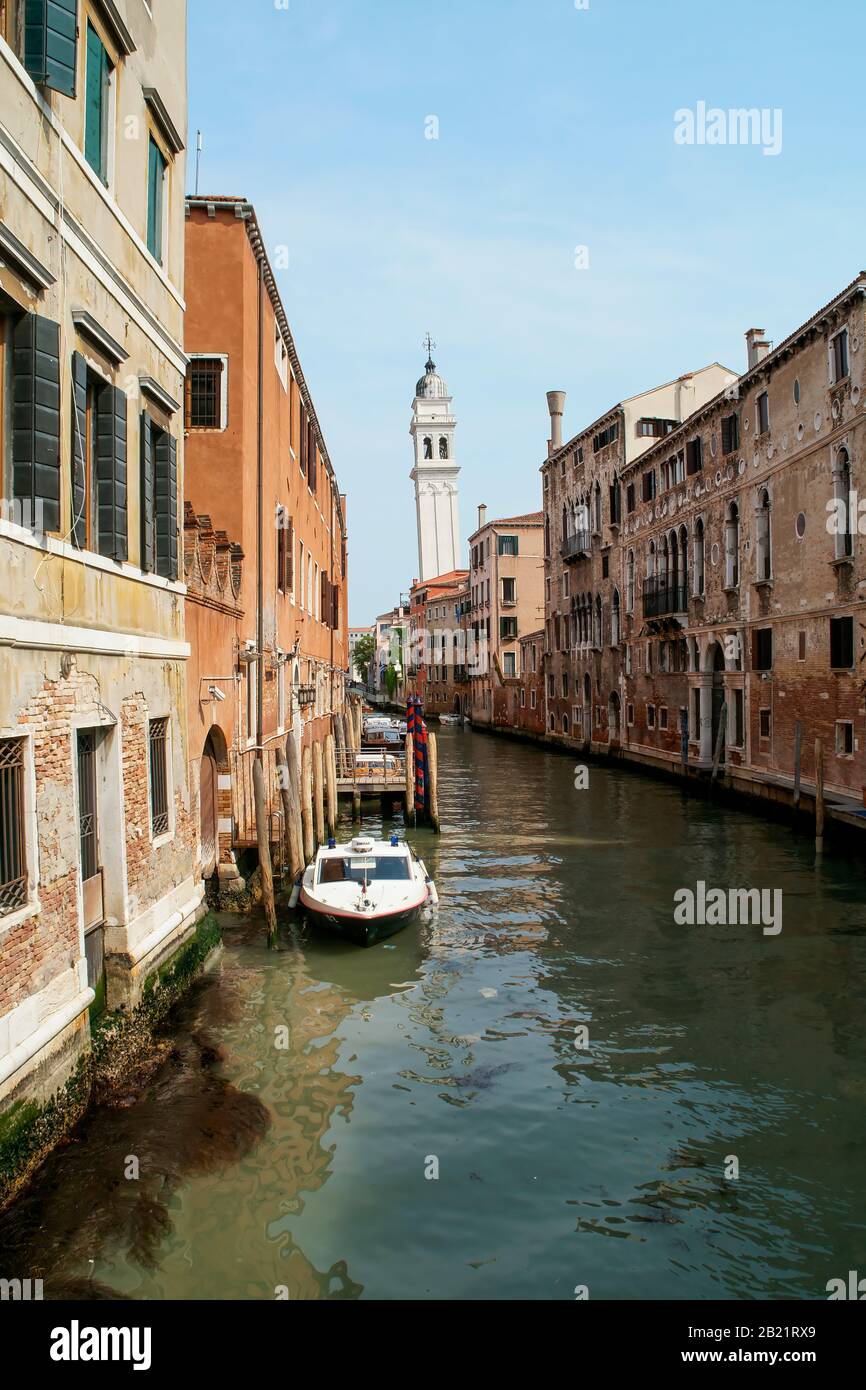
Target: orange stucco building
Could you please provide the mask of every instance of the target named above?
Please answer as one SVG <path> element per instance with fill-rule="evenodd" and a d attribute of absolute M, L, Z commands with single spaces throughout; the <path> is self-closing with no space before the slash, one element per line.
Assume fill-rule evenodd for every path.
<path fill-rule="evenodd" d="M 186 352 L 190 359 L 185 398 L 187 537 L 186 635 L 191 647 L 188 682 L 191 784 L 200 791 L 202 873 L 209 873 L 218 859 L 222 878 L 234 876 L 234 850 L 256 843 L 252 793 L 252 762 L 262 756 L 271 798 L 272 840 L 281 840 L 281 811 L 275 776 L 275 754 L 291 735 L 300 746 L 323 740 L 344 707 L 348 661 L 346 512 L 252 205 L 240 197 L 191 197 L 186 201 Z"/>

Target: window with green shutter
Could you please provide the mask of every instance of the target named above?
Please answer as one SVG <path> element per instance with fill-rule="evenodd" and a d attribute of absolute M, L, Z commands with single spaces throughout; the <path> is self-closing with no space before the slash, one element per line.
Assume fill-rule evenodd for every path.
<path fill-rule="evenodd" d="M 106 384 L 98 388 L 97 399 L 96 479 L 97 542 L 98 553 L 121 563 L 128 559 L 127 449 L 127 398 L 122 389 Z"/>
<path fill-rule="evenodd" d="M 178 576 L 178 487 L 177 442 L 174 437 L 164 431 L 153 429 L 155 545 L 155 569 L 157 574 L 169 580 L 176 580 Z"/>
<path fill-rule="evenodd" d="M 148 182 L 147 246 L 154 258 L 161 263 L 163 259 L 163 208 L 166 161 L 157 143 L 151 135 L 149 143 Z"/>
<path fill-rule="evenodd" d="M 78 0 L 26 0 L 24 35 L 24 66 L 36 84 L 48 87 L 70 97 L 76 96 L 77 27 Z"/>
<path fill-rule="evenodd" d="M 13 330 L 12 411 L 12 477 L 16 519 L 24 526 L 45 533 L 58 531 L 60 527 L 60 329 L 57 323 L 28 312 L 20 317 Z"/>
<path fill-rule="evenodd" d="M 92 25 L 88 23 L 87 30 L 85 119 L 85 158 L 104 183 L 108 182 L 108 118 L 111 74 L 112 68 L 106 49 Z"/>

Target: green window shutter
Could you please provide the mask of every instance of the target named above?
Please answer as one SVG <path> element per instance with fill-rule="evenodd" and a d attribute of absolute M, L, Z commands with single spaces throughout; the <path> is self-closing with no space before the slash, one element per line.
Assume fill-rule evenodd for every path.
<path fill-rule="evenodd" d="M 142 570 L 149 572 L 154 571 L 155 555 L 155 510 L 154 505 L 155 491 L 153 434 L 152 424 L 148 412 L 144 411 L 141 416 L 140 435 L 141 446 L 140 461 L 141 558 L 140 563 Z"/>
<path fill-rule="evenodd" d="M 13 494 L 22 525 L 45 532 L 58 531 L 60 526 L 60 329 L 58 324 L 34 314 L 25 314 L 15 326 L 13 339 L 12 438 L 13 472 Z"/>
<path fill-rule="evenodd" d="M 107 182 L 107 116 L 108 96 L 111 66 L 105 48 L 93 27 L 88 23 L 87 30 L 85 101 L 85 158 L 103 182 Z"/>
<path fill-rule="evenodd" d="M 148 249 L 157 261 L 162 261 L 163 204 L 164 179 L 166 163 L 156 142 L 150 136 L 148 163 L 148 197 L 147 242 Z"/>
<path fill-rule="evenodd" d="M 71 464 L 72 518 L 71 537 L 73 542 L 78 548 L 85 549 L 87 542 L 87 468 L 88 464 L 87 449 L 87 368 L 84 356 L 74 351 L 72 358 L 72 431 Z"/>
<path fill-rule="evenodd" d="M 155 451 L 156 572 L 164 578 L 176 580 L 178 576 L 178 490 L 177 441 L 169 434 L 161 432 L 157 436 Z"/>
<path fill-rule="evenodd" d="M 128 555 L 127 468 L 127 400 L 124 391 L 106 384 L 99 390 L 97 400 L 97 424 L 96 473 L 98 532 L 98 551 L 102 555 L 120 562 L 126 560 Z"/>
<path fill-rule="evenodd" d="M 24 66 L 34 81 L 72 98 L 76 95 L 77 28 L 78 0 L 25 0 Z"/>

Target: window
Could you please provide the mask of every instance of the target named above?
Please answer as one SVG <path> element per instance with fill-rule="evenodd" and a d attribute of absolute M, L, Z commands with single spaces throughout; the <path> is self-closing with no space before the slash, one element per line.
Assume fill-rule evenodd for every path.
<path fill-rule="evenodd" d="M 619 436 L 619 427 L 616 421 L 604 430 L 595 435 L 593 441 L 593 452 L 596 453 L 609 444 L 616 441 Z"/>
<path fill-rule="evenodd" d="M 723 418 L 721 423 L 722 439 L 722 454 L 727 455 L 738 450 L 740 441 L 739 424 L 739 414 L 735 412 Z"/>
<path fill-rule="evenodd" d="M 854 648 L 853 617 L 844 617 L 830 620 L 831 655 L 830 664 L 833 669 L 851 669 L 854 664 Z"/>
<path fill-rule="evenodd" d="M 848 330 L 844 329 L 832 339 L 833 380 L 836 384 L 849 375 Z"/>
<path fill-rule="evenodd" d="M 656 475 L 654 469 L 643 474 L 642 481 L 642 501 L 649 502 L 653 501 L 656 495 Z"/>
<path fill-rule="evenodd" d="M 753 633 L 753 650 L 752 657 L 753 671 L 768 671 L 772 669 L 773 663 L 773 635 L 772 628 L 756 629 Z"/>
<path fill-rule="evenodd" d="M 656 418 L 641 418 L 636 425 L 636 434 L 637 438 L 656 437 L 663 437 L 672 432 L 678 422 L 673 420 Z"/>
<path fill-rule="evenodd" d="M 703 596 L 705 579 L 705 550 L 704 527 L 703 518 L 698 518 L 695 524 L 693 543 L 693 594 L 697 597 Z"/>
<path fill-rule="evenodd" d="M 514 640 L 517 636 L 517 618 L 504 617 L 500 619 L 500 631 L 499 635 L 501 640 Z"/>
<path fill-rule="evenodd" d="M 521 688 L 520 695 L 520 707 L 525 709 L 526 699 L 526 693 L 525 688 Z"/>
<path fill-rule="evenodd" d="M 602 558 L 602 578 L 609 579 L 609 555 L 605 554 Z"/>
<path fill-rule="evenodd" d="M 555 698 L 555 678 L 551 673 L 548 677 L 548 697 L 552 699 Z"/>
<path fill-rule="evenodd" d="M 771 712 L 769 708 L 764 708 L 759 711 L 759 732 L 761 740 L 769 740 L 771 736 Z"/>
<path fill-rule="evenodd" d="M 836 754 L 840 757 L 852 757 L 854 752 L 854 746 L 853 723 L 846 721 L 838 721 L 835 726 L 836 734 Z"/>
<path fill-rule="evenodd" d="M 518 536 L 514 535 L 499 535 L 497 538 L 498 556 L 518 556 Z"/>
<path fill-rule="evenodd" d="M 512 604 L 516 602 L 516 581 L 512 578 L 506 578 L 502 580 L 502 602 L 505 604 Z"/>
<path fill-rule="evenodd" d="M 537 706 L 537 693 L 535 689 L 532 689 L 530 693 L 530 706 L 531 710 L 535 710 Z"/>
<path fill-rule="evenodd" d="M 563 713 L 562 720 L 562 729 L 563 735 L 568 736 L 570 729 L 569 715 Z"/>
<path fill-rule="evenodd" d="M 646 708 L 647 722 L 647 727 L 651 729 L 655 728 L 655 707 L 648 704 Z"/>
<path fill-rule="evenodd" d="M 633 727 L 635 722 L 634 717 L 634 703 L 627 703 L 627 726 Z"/>
<path fill-rule="evenodd" d="M 798 661 L 805 663 L 807 651 L 807 635 L 805 631 L 800 631 L 798 635 Z"/>
<path fill-rule="evenodd" d="M 448 441 L 446 437 L 440 437 L 439 442 L 439 456 L 440 460 L 448 460 L 449 454 Z"/>
<path fill-rule="evenodd" d="M 569 677 L 567 672 L 564 672 L 561 677 L 562 693 L 562 698 L 567 700 L 569 693 Z"/>
<path fill-rule="evenodd" d="M 668 710 L 666 706 L 659 709 L 659 726 L 660 730 L 665 731 L 668 729 Z"/>
<path fill-rule="evenodd" d="M 856 499 L 852 492 L 852 484 L 850 460 L 846 448 L 839 448 L 833 461 L 833 476 L 834 500 L 836 504 L 837 518 L 834 528 L 835 559 L 843 560 L 853 555 L 853 536 L 858 524 Z M 840 517 L 844 524 L 840 524 Z"/>
<path fill-rule="evenodd" d="M 739 511 L 736 503 L 731 503 L 728 509 L 725 530 L 725 588 L 736 588 L 739 584 L 739 556 L 740 544 Z"/>
<path fill-rule="evenodd" d="M 28 880 L 25 842 L 23 778 L 24 774 L 24 741 L 20 739 L 1 739 L 0 744 L 0 917 L 26 905 L 28 894 Z"/>
<path fill-rule="evenodd" d="M 146 411 L 141 415 L 141 568 L 147 572 L 154 572 L 170 580 L 178 578 L 178 488 L 177 443 L 175 438 L 157 426 Z"/>
<path fill-rule="evenodd" d="M 153 257 L 162 265 L 163 259 L 164 185 L 167 162 L 152 135 L 149 139 L 148 168 L 147 241 L 147 247 Z"/>
<path fill-rule="evenodd" d="M 762 392 L 757 399 L 757 426 L 758 434 L 762 435 L 768 432 L 770 427 L 769 418 L 769 401 L 767 392 Z"/>
<path fill-rule="evenodd" d="M 690 477 L 702 470 L 703 461 L 702 452 L 702 439 L 699 437 L 687 443 L 686 447 L 687 467 L 687 473 Z"/>
<path fill-rule="evenodd" d="M 154 839 L 168 832 L 169 827 L 168 772 L 167 754 L 168 718 L 159 718 L 149 722 L 149 764 L 150 786 L 151 832 Z"/>
<path fill-rule="evenodd" d="M 85 158 L 103 183 L 108 184 L 109 107 L 112 67 L 107 51 L 92 24 L 87 24 L 85 115 Z"/>
<path fill-rule="evenodd" d="M 224 429 L 226 425 L 225 410 L 225 380 L 228 358 L 215 356 L 192 357 L 189 365 L 185 384 L 186 429 Z"/>
<path fill-rule="evenodd" d="M 757 573 L 757 583 L 769 582 L 771 578 L 772 563 L 771 544 L 771 513 L 769 493 L 764 489 L 760 496 L 756 519 L 757 523 L 757 540 L 756 551 Z"/>
<path fill-rule="evenodd" d="M 516 654 L 513 652 L 505 652 L 503 658 L 503 669 L 505 677 L 514 677 L 516 674 Z"/>
<path fill-rule="evenodd" d="M 294 548 L 294 533 L 292 519 L 286 507 L 278 504 L 276 515 L 277 537 L 277 588 L 285 595 L 291 594 L 294 584 L 293 564 Z"/>
<path fill-rule="evenodd" d="M 626 506 L 628 514 L 630 514 L 634 512 L 636 505 L 635 483 L 630 483 L 627 488 L 626 495 Z"/>

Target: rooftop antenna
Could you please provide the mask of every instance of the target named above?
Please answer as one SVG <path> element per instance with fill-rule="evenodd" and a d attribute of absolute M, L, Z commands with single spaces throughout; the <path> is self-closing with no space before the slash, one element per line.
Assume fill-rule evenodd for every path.
<path fill-rule="evenodd" d="M 198 129 L 196 144 L 196 164 L 195 187 L 195 195 L 198 196 L 199 192 L 199 183 L 201 156 L 203 147 L 202 132 Z"/>

